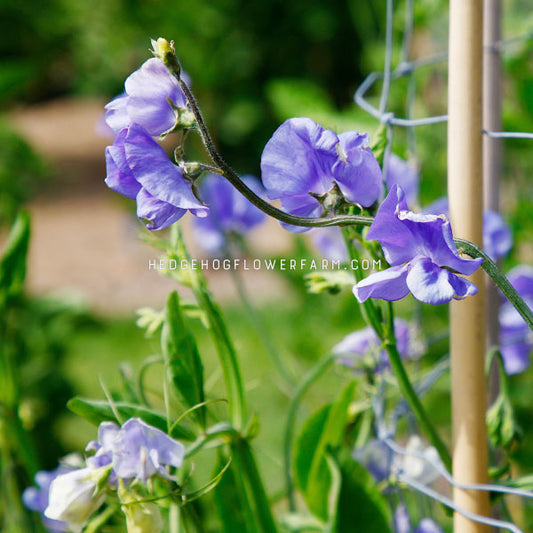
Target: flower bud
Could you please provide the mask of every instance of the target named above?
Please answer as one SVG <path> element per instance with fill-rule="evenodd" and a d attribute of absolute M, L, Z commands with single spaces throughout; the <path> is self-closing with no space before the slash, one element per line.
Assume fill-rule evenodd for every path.
<path fill-rule="evenodd" d="M 54 479 L 50 486 L 48 506 L 44 512 L 45 516 L 51 519 L 66 522 L 71 530 L 75 532 L 81 532 L 85 524 L 93 513 L 98 509 L 105 499 L 105 494 L 98 491 L 93 471 L 88 468 L 82 468 L 59 476 Z"/>
<path fill-rule="evenodd" d="M 127 533 L 160 533 L 163 529 L 164 525 L 160 510 L 156 504 L 144 502 L 135 502 L 121 507 L 126 517 Z"/>

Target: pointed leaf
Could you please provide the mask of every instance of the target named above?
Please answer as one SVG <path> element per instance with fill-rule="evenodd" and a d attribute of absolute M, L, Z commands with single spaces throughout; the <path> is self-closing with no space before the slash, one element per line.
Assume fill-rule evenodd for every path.
<path fill-rule="evenodd" d="M 97 426 L 104 421 L 110 421 L 119 423 L 110 404 L 105 400 L 96 400 L 86 399 L 79 397 L 74 397 L 68 402 L 67 406 L 71 411 Z M 130 403 L 117 401 L 112 405 L 121 418 L 126 419 L 134 417 L 138 417 L 147 423 L 165 432 L 168 431 L 167 419 L 165 415 L 146 408 Z M 175 425 L 172 429 L 170 436 L 174 438 L 190 441 L 194 440 L 196 436 L 192 431 L 183 426 Z"/>

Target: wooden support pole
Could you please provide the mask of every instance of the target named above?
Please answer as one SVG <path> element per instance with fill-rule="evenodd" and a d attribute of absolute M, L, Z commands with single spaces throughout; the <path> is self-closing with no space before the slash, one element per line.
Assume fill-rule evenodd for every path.
<path fill-rule="evenodd" d="M 482 50 L 482 30 L 483 0 L 450 0 L 448 107 L 448 189 L 451 222 L 455 235 L 481 245 L 482 241 Z M 487 481 L 488 451 L 485 420 L 486 404 L 486 384 L 484 368 L 485 344 L 485 290 L 483 273 L 479 270 L 471 279 L 479 289 L 479 294 L 462 301 L 454 301 L 450 306 L 450 339 L 453 451 L 453 475 L 457 481 L 464 483 L 478 483 Z M 454 489 L 454 501 L 458 506 L 479 514 L 489 516 L 489 493 Z M 485 533 L 491 529 L 474 522 L 457 513 L 454 517 L 454 533 Z"/>

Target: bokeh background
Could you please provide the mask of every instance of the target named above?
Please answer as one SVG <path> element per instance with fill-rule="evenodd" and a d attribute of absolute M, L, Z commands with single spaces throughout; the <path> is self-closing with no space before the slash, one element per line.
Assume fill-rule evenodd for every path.
<path fill-rule="evenodd" d="M 31 438 L 38 467 L 51 469 L 65 452 L 81 449 L 94 434 L 94 428 L 67 411 L 65 403 L 74 393 L 102 398 L 100 378 L 111 390 L 120 383 L 121 375 L 138 369 L 146 357 L 158 352 L 157 340 L 149 338 L 135 324 L 135 310 L 143 305 L 161 309 L 174 282 L 148 269 L 148 261 L 159 254 L 138 236 L 147 233 L 134 216 L 134 204 L 105 188 L 104 147 L 112 142 L 102 134 L 102 106 L 122 90 L 125 78 L 149 57 L 150 38 L 164 37 L 173 41 L 222 154 L 239 172 L 257 175 L 263 147 L 281 121 L 293 116 L 308 116 L 337 131 L 356 129 L 374 134 L 378 124 L 353 104 L 353 93 L 368 73 L 384 67 L 385 0 L 273 0 L 256 3 L 242 0 L 205 0 L 164 2 L 156 0 L 61 0 L 13 2 L 0 1 L 0 243 L 4 240 L 18 210 L 25 206 L 33 218 L 26 291 L 9 314 L 1 318 L 9 332 L 10 349 L 15 352 L 21 384 L 19 414 Z M 299 272 L 249 274 L 243 282 L 280 354 L 298 375 L 362 322 L 351 294 L 309 295 Z M 223 306 L 242 359 L 253 405 L 261 415 L 260 457 L 271 492 L 281 488 L 279 419 L 287 405 L 263 345 L 253 329 L 227 274 L 211 273 L 211 287 Z M 525 140 L 505 141 L 501 209 L 512 229 L 516 245 L 503 264 L 504 271 L 519 263 L 532 263 L 533 142 Z M 503 51 L 504 81 L 503 120 L 505 130 L 533 131 L 533 44 L 530 38 L 511 45 Z M 421 206 L 442 196 L 446 189 L 446 125 L 436 125 L 417 129 L 417 152 L 421 178 Z M 447 50 L 447 1 L 417 0 L 411 56 L 422 57 Z M 316 257 L 308 237 L 293 237 L 271 221 L 249 235 L 248 243 L 253 256 Z M 516 453 L 517 471 L 528 472 L 533 468 L 533 419 L 531 407 L 531 371 L 513 378 L 513 393 L 524 435 L 523 445 Z M 446 63 L 417 71 L 416 116 L 444 113 L 446 106 Z M 503 33 L 507 38 L 533 31 L 533 14 L 529 0 L 504 1 Z M 438 339 L 423 364 L 429 365 L 446 353 L 446 308 L 424 309 L 424 323 Z M 425 400 L 435 419 L 444 429 L 449 421 L 447 383 L 443 378 Z M 221 384 L 215 356 L 200 324 L 195 324 L 214 391 Z M 331 398 L 337 388 L 331 375 L 308 397 L 308 410 Z M 398 79 L 392 86 L 389 108 L 404 117 L 407 83 Z M 405 1 L 396 2 L 394 64 L 398 63 L 404 20 Z M 409 156 L 405 131 L 395 131 L 393 151 L 405 159 Z M 184 223 L 189 246 L 197 257 L 204 253 Z M 156 367 L 148 376 L 156 398 L 161 377 Z M 191 157 L 206 160 L 199 143 L 189 144 Z M 369 99 L 378 100 L 379 83 Z"/>

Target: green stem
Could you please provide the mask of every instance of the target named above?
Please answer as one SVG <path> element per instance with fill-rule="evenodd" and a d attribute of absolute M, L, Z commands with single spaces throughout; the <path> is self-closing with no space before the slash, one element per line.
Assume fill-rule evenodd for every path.
<path fill-rule="evenodd" d="M 244 476 L 250 496 L 255 508 L 255 512 L 260 530 L 256 533 L 279 533 L 271 512 L 269 501 L 252 451 L 248 441 L 242 438 L 232 442 L 232 455 Z"/>
<path fill-rule="evenodd" d="M 483 258 L 481 266 L 508 299 L 523 318 L 531 330 L 533 330 L 533 313 L 529 307 L 508 280 L 506 276 L 501 272 L 495 262 L 482 250 L 474 244 L 466 240 L 460 239 L 454 239 L 455 243 L 459 249 L 473 258 Z"/>
<path fill-rule="evenodd" d="M 207 282 L 199 270 L 191 269 L 190 285 L 200 308 L 204 310 L 217 351 L 221 365 L 228 397 L 231 425 L 240 432 L 245 428 L 248 416 L 245 392 L 237 356 L 227 328 L 219 308 L 212 298 L 207 286 Z M 190 259 L 178 227 L 174 225 L 175 229 L 172 239 L 173 249 L 176 253 L 178 258 L 190 261 Z"/>
<path fill-rule="evenodd" d="M 417 395 L 412 385 L 406 372 L 400 355 L 395 344 L 385 339 L 385 348 L 388 354 L 391 367 L 394 373 L 401 392 L 414 414 L 422 430 L 425 434 L 429 441 L 436 449 L 441 459 L 447 470 L 451 471 L 451 458 L 448 450 L 432 423 Z"/>
<path fill-rule="evenodd" d="M 284 451 L 285 473 L 286 488 L 290 512 L 296 511 L 296 505 L 294 495 L 294 486 L 292 470 L 292 454 L 296 417 L 300 402 L 303 396 L 308 389 L 325 371 L 330 365 L 335 355 L 330 354 L 322 359 L 305 375 L 300 383 L 290 404 L 288 414 L 284 436 Z"/>

